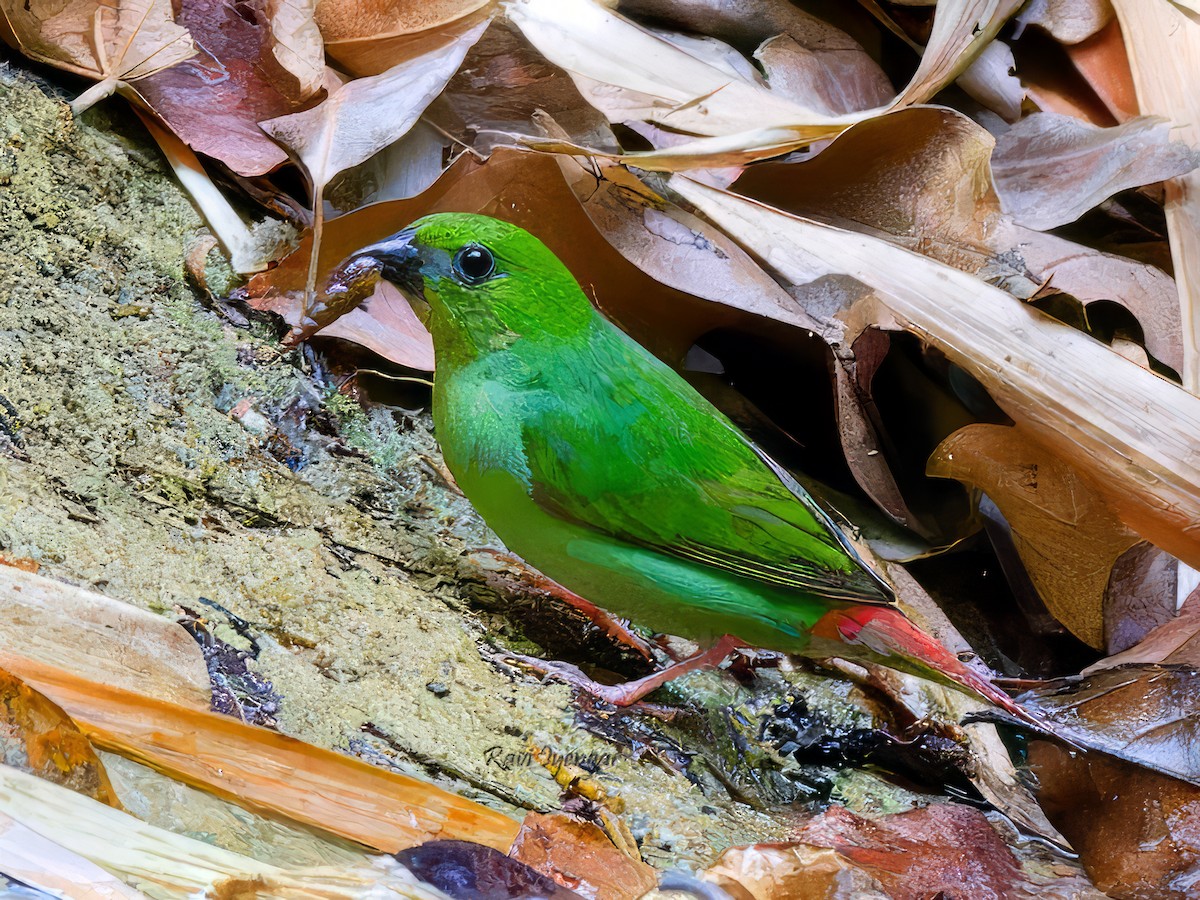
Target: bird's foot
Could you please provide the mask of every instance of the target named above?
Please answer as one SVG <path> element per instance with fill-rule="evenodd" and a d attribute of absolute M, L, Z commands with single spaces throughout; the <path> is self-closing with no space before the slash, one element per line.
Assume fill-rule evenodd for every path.
<path fill-rule="evenodd" d="M 748 646 L 745 641 L 727 634 L 709 649 L 640 679 L 616 685 L 603 685 L 591 679 L 576 666 L 562 662 L 553 662 L 517 654 L 506 654 L 508 659 L 519 663 L 540 673 L 545 677 L 564 682 L 606 703 L 620 707 L 630 706 L 664 684 L 691 672 L 709 668 L 717 668 L 731 653 Z"/>

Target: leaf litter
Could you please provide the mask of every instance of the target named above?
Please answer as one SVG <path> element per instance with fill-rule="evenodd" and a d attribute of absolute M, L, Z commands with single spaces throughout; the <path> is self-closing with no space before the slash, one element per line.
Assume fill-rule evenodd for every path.
<path fill-rule="evenodd" d="M 707 688 L 666 693 L 704 731 L 771 720 L 761 696 L 804 688 L 822 716 L 859 716 L 872 742 L 948 741 L 959 750 L 906 786 L 841 763 L 797 770 L 743 731 L 705 777 L 688 768 L 696 731 L 661 732 L 677 711 L 583 717 L 589 731 L 664 768 L 791 823 L 742 847 L 710 846 L 696 876 L 741 897 L 918 896 L 965 887 L 968 896 L 1191 896 L 1196 853 L 1195 603 L 1177 600 L 1200 560 L 1191 525 L 1200 513 L 1191 181 L 1199 158 L 1187 85 L 1200 30 L 1190 4 L 1039 0 L 946 0 L 920 5 L 756 2 L 736 11 L 710 0 L 520 0 L 425 5 L 373 0 L 229 4 L 69 1 L 5 6 L 1 36 L 30 59 L 97 82 L 72 105 L 77 114 L 115 91 L 136 106 L 239 273 L 261 273 L 217 307 L 243 320 L 281 315 L 286 345 L 310 339 L 305 375 L 334 388 L 321 403 L 370 420 L 435 369 L 431 339 L 401 293 L 371 274 L 337 269 L 346 255 L 430 211 L 487 212 L 542 236 L 606 314 L 686 377 L 759 440 L 887 564 L 905 607 L 951 651 L 1022 683 L 1018 659 L 1040 657 L 1046 680 L 1017 698 L 1035 720 L 1026 754 L 1011 754 L 977 703 L 887 670 L 843 663 L 705 675 Z M 524 823 L 474 801 L 519 796 L 503 778 L 475 780 L 475 799 L 209 712 L 211 665 L 171 620 L 15 569 L 0 569 L 9 616 L 0 631 L 6 709 L 5 756 L 57 781 L 80 768 L 93 796 L 120 805 L 95 747 L 232 802 L 314 830 L 331 848 L 347 838 L 399 857 L 366 854 L 318 871 L 218 851 L 7 768 L 0 776 L 0 873 L 49 890 L 112 877 L 116 896 L 309 892 L 348 897 L 370 888 L 416 898 L 484 886 L 500 895 L 638 896 L 654 888 L 672 843 L 631 818 L 598 772 L 557 761 L 560 810 L 538 809 Z M 678 653 L 667 636 L 650 642 L 551 589 L 558 608 L 659 665 Z M 282 409 L 263 417 L 250 397 L 229 412 L 295 466 L 302 458 Z M 1001 632 L 974 649 L 967 641 L 991 615 L 1032 622 L 1020 648 Z M 1019 836 L 1075 849 L 1082 867 Z M 290 228 L 301 234 L 290 254 L 277 239 Z M 217 638 L 191 610 L 192 633 Z M 0 450 L 18 462 L 14 429 Z"/>

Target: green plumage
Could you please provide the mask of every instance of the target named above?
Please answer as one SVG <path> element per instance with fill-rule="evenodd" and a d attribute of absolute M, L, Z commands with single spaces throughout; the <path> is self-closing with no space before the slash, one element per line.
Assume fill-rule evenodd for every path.
<path fill-rule="evenodd" d="M 447 464 L 469 499 L 509 547 L 541 571 L 600 605 L 654 629 L 703 641 L 729 632 L 758 645 L 794 652 L 807 648 L 809 628 L 833 607 L 889 600 L 880 580 L 866 569 L 843 536 L 807 493 L 762 455 L 733 425 L 679 376 L 596 312 L 570 273 L 542 243 L 520 228 L 480 215 L 442 214 L 421 219 L 399 236 L 410 258 L 409 287 L 423 287 L 438 361 L 433 404 L 436 433 Z M 495 268 L 478 282 L 460 272 L 459 253 L 473 246 L 489 253 Z"/>

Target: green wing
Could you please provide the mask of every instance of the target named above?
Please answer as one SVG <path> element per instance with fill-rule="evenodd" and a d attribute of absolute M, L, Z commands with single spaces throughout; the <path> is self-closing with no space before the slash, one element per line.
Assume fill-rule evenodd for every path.
<path fill-rule="evenodd" d="M 523 439 L 533 499 L 552 514 L 623 540 L 720 569 L 741 577 L 835 600 L 890 603 L 889 590 L 861 561 L 844 536 L 806 491 L 675 373 L 610 325 L 589 349 L 586 373 L 565 367 L 543 375 L 548 382 L 535 414 L 525 416 Z"/>

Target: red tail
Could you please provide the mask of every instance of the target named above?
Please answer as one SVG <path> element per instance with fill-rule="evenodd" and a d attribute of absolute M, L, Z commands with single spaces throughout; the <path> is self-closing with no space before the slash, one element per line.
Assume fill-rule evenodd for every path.
<path fill-rule="evenodd" d="M 1003 692 L 981 675 L 967 666 L 941 644 L 918 628 L 898 610 L 879 606 L 860 606 L 829 611 L 811 630 L 817 636 L 863 647 L 880 657 L 882 662 L 903 671 L 910 671 L 923 677 L 940 676 L 939 680 L 948 680 L 1028 723 L 1044 727 Z"/>

